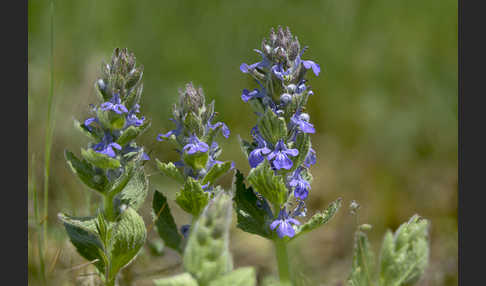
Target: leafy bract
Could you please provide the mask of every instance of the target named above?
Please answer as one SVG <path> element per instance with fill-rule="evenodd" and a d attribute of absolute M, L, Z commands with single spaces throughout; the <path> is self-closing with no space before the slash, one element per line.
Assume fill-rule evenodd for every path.
<path fill-rule="evenodd" d="M 210 195 L 208 192 L 204 192 L 200 183 L 192 178 L 188 177 L 181 191 L 176 194 L 176 201 L 179 206 L 185 211 L 191 214 L 197 218 L 207 204 L 209 200 Z"/>
<path fill-rule="evenodd" d="M 342 202 L 342 198 L 338 198 L 338 199 L 330 203 L 328 207 L 321 213 L 317 213 L 312 216 L 305 224 L 300 225 L 297 227 L 295 236 L 291 238 L 291 240 L 296 238 L 305 233 L 313 230 L 327 223 L 335 214 L 341 206 Z"/>
<path fill-rule="evenodd" d="M 251 170 L 247 178 L 248 181 L 254 190 L 261 194 L 264 197 L 271 203 L 274 205 L 282 205 L 286 201 L 287 195 L 287 189 L 283 179 L 281 175 L 276 175 L 274 171 L 271 167 L 269 162 L 265 159 L 263 163 L 260 164 L 256 167 Z"/>
<path fill-rule="evenodd" d="M 258 198 L 251 188 L 246 188 L 243 175 L 237 170 L 235 175 L 235 179 L 233 187 L 235 191 L 235 194 L 233 199 L 237 215 L 237 226 L 245 232 L 251 233 L 270 239 L 271 235 L 268 223 L 273 219 L 273 215 L 269 206 L 264 198 Z"/>

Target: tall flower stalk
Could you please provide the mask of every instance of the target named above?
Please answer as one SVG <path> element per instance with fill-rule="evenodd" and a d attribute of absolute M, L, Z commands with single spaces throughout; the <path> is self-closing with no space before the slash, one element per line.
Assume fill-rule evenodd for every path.
<path fill-rule="evenodd" d="M 81 150 L 81 158 L 66 150 L 65 155 L 68 165 L 83 183 L 103 197 L 103 203 L 94 216 L 84 217 L 75 217 L 64 214 L 58 214 L 71 241 L 81 256 L 92 262 L 96 267 L 105 285 L 115 285 L 118 272 L 135 258 L 146 239 L 146 229 L 142 218 L 136 211 L 145 199 L 148 189 L 148 181 L 142 164 L 149 159 L 142 146 L 137 145 L 135 139 L 150 126 L 150 122 L 140 115 L 140 101 L 143 87 L 142 82 L 143 66 L 136 66 L 135 56 L 126 49 L 115 49 L 110 64 L 102 64 L 102 76 L 96 82 L 95 87 L 101 103 L 90 107 L 91 116 L 82 122 L 75 121 L 75 126 L 92 140 L 87 147 Z"/>
<path fill-rule="evenodd" d="M 224 190 L 216 184 L 217 179 L 233 168 L 233 162 L 228 162 L 219 161 L 218 158 L 222 151 L 217 140 L 219 134 L 226 138 L 231 134 L 225 123 L 213 121 L 216 115 L 214 108 L 214 101 L 209 104 L 205 104 L 205 97 L 202 88 L 195 89 L 192 83 L 188 83 L 183 90 L 179 91 L 179 102 L 173 106 L 171 121 L 175 124 L 175 128 L 165 133 L 157 135 L 157 141 L 170 141 L 175 147 L 180 156 L 179 161 L 163 163 L 156 159 L 159 170 L 165 175 L 172 178 L 181 184 L 182 188 L 176 195 L 176 202 L 181 208 L 192 216 L 192 222 L 196 221 L 207 204 L 217 194 Z M 153 207 L 155 222 L 159 234 L 168 246 L 182 254 L 187 235 L 191 224 L 186 224 L 178 229 L 167 205 L 166 197 L 161 193 L 156 191 L 154 195 L 154 202 Z"/>
<path fill-rule="evenodd" d="M 255 50 L 262 59 L 254 64 L 241 63 L 240 70 L 254 79 L 258 87 L 252 90 L 244 89 L 241 95 L 243 101 L 250 104 L 257 117 L 257 124 L 251 130 L 251 143 L 241 139 L 242 146 L 247 156 L 251 170 L 248 175 L 247 180 L 251 188 L 247 189 L 243 184 L 243 176 L 239 172 L 236 179 L 237 191 L 235 198 L 238 215 L 238 226 L 245 231 L 268 238 L 274 242 L 280 278 L 281 282 L 292 282 L 292 276 L 289 268 L 287 248 L 288 242 L 303 233 L 327 222 L 334 214 L 340 206 L 340 199 L 332 203 L 324 213 L 315 215 L 305 224 L 301 224 L 300 219 L 306 216 L 306 200 L 311 189 L 312 176 L 309 169 L 316 161 L 316 154 L 311 145 L 310 134 L 316 133 L 306 109 L 307 100 L 314 94 L 306 78 L 307 72 L 310 71 L 318 76 L 321 68 L 315 61 L 302 59 L 306 47 L 302 48 L 297 38 L 293 36 L 288 28 L 279 27 L 276 32 L 273 28 L 267 40 L 263 38 L 261 50 Z"/>

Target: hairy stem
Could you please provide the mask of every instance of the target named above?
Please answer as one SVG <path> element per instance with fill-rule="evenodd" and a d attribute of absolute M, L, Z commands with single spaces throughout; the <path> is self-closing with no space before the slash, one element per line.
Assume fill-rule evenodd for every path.
<path fill-rule="evenodd" d="M 278 267 L 279 277 L 280 281 L 288 283 L 291 282 L 291 278 L 288 259 L 287 245 L 286 241 L 282 239 L 276 238 L 274 241 L 275 248 Z"/>

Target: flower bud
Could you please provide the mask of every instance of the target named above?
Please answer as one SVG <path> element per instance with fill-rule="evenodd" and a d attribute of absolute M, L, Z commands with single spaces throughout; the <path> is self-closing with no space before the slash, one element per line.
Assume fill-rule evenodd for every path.
<path fill-rule="evenodd" d="M 286 93 L 282 94 L 280 98 L 280 102 L 285 105 L 289 103 L 292 99 L 292 96 L 290 94 Z"/>
<path fill-rule="evenodd" d="M 306 113 L 301 113 L 299 117 L 300 119 L 305 121 L 309 122 L 310 118 L 310 116 Z"/>

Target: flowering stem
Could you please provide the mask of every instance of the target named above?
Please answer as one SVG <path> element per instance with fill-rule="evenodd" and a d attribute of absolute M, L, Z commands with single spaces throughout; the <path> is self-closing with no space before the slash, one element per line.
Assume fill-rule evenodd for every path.
<path fill-rule="evenodd" d="M 287 246 L 287 242 L 284 240 L 279 238 L 275 238 L 277 239 L 274 239 L 274 243 L 276 252 L 276 256 L 278 265 L 279 278 L 281 282 L 287 282 L 287 283 L 291 282 L 290 272 L 288 259 Z"/>
<path fill-rule="evenodd" d="M 103 201 L 103 206 L 107 220 L 109 221 L 113 221 L 115 218 L 114 208 L 113 201 L 113 196 L 111 195 L 105 195 Z"/>

